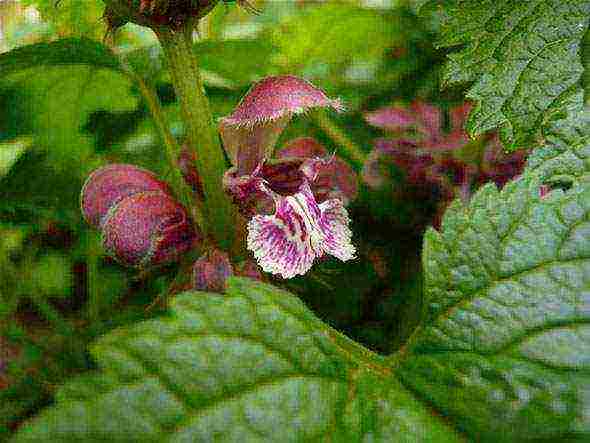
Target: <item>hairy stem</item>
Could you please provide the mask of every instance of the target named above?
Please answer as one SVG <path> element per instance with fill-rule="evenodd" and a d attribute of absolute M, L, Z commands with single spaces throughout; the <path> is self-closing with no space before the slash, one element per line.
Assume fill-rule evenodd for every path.
<path fill-rule="evenodd" d="M 226 167 L 225 160 L 211 113 L 208 100 L 205 94 L 198 67 L 197 60 L 192 49 L 192 34 L 193 24 L 189 22 L 178 29 L 156 28 L 155 31 L 162 45 L 169 66 L 174 88 L 180 103 L 190 149 L 194 150 L 196 155 L 196 167 L 203 185 L 205 200 L 203 216 L 205 223 L 202 227 L 206 234 L 213 237 L 222 248 L 226 249 L 230 246 L 233 230 L 234 213 L 230 201 L 223 191 L 222 178 Z"/>
<path fill-rule="evenodd" d="M 166 152 L 172 172 L 173 188 L 184 206 L 190 210 L 194 220 L 202 228 L 204 224 L 202 203 L 195 196 L 189 186 L 184 179 L 178 165 L 181 149 L 172 134 L 163 112 L 159 99 L 154 89 L 143 80 L 140 76 L 133 74 L 134 79 L 138 85 L 150 111 L 152 117 L 157 129 L 166 149 Z"/>

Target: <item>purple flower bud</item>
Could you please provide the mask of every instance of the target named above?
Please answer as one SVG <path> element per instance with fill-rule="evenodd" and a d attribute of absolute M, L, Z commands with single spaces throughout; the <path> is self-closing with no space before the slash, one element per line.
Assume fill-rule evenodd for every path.
<path fill-rule="evenodd" d="M 110 208 L 126 197 L 133 195 L 139 192 L 152 191 L 159 191 L 163 193 L 170 193 L 170 189 L 167 184 L 161 181 L 150 171 L 128 164 L 110 164 L 94 171 L 87 179 L 81 191 L 81 208 L 85 220 L 94 227 L 101 227 Z"/>
<path fill-rule="evenodd" d="M 236 267 L 236 275 L 253 279 L 261 281 L 265 280 L 263 275 L 258 266 L 254 261 L 248 259 L 243 262 L 238 264 Z"/>
<path fill-rule="evenodd" d="M 303 79 L 292 76 L 277 76 L 264 79 L 253 86 L 236 108 L 232 114 L 220 120 L 220 131 L 227 154 L 240 175 L 250 174 L 263 160 L 271 157 L 277 140 L 287 123 L 293 115 L 303 113 L 313 108 L 324 107 L 331 107 L 337 110 L 343 110 L 340 100 L 328 98 L 322 91 Z"/>
<path fill-rule="evenodd" d="M 103 246 L 109 251 L 123 264 L 142 268 L 147 266 L 160 264 L 175 260 L 182 254 L 190 250 L 201 236 L 195 229 L 189 219 L 185 208 L 167 194 L 158 191 L 136 193 L 121 200 L 110 209 L 103 222 Z"/>
<path fill-rule="evenodd" d="M 193 265 L 193 286 L 195 290 L 223 293 L 225 292 L 227 278 L 233 275 L 233 269 L 231 263 L 227 254 L 218 250 L 213 250 L 199 258 Z"/>

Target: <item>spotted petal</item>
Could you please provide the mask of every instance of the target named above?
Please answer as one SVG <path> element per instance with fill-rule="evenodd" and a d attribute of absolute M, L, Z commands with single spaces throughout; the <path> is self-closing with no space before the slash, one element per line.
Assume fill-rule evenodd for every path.
<path fill-rule="evenodd" d="M 347 212 L 340 200 L 332 199 L 318 205 L 312 193 L 308 182 L 304 181 L 298 193 L 285 197 L 278 195 L 263 185 L 263 189 L 275 199 L 276 211 L 274 215 L 254 217 L 248 225 L 248 237 L 247 245 L 264 271 L 280 275 L 284 278 L 289 278 L 306 273 L 311 267 L 315 258 L 322 257 L 325 252 L 344 261 L 354 258 L 355 249 L 351 242 L 352 234 L 348 226 L 349 220 Z"/>

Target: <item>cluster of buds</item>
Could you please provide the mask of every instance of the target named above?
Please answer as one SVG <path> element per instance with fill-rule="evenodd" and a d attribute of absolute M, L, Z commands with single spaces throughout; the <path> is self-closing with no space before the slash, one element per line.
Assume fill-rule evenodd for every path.
<path fill-rule="evenodd" d="M 412 199 L 436 196 L 438 208 L 433 224 L 437 226 L 445 209 L 452 200 L 457 197 L 468 200 L 475 189 L 481 184 L 492 181 L 501 186 L 521 173 L 524 167 L 526 156 L 526 151 L 519 151 L 509 154 L 504 153 L 500 141 L 495 133 L 487 134 L 476 140 L 471 140 L 463 128 L 471 108 L 470 104 L 466 103 L 450 109 L 449 116 L 450 131 L 443 131 L 443 114 L 438 107 L 422 102 L 414 102 L 409 107 L 397 106 L 389 106 L 367 114 L 366 119 L 369 124 L 386 132 L 389 136 L 375 140 L 374 148 L 364 166 L 363 179 L 371 189 L 381 188 L 391 181 L 387 173 L 388 165 L 393 165 L 405 172 L 406 180 L 410 187 L 406 189 Z"/>
<path fill-rule="evenodd" d="M 287 144 L 277 157 L 273 156 L 277 140 L 292 116 L 320 107 L 342 110 L 341 102 L 329 98 L 320 90 L 304 80 L 293 76 L 267 77 L 254 85 L 231 114 L 221 119 L 220 131 L 226 152 L 233 165 L 224 175 L 224 187 L 245 216 L 250 219 L 247 225 L 247 246 L 263 270 L 287 278 L 304 274 L 310 269 L 315 259 L 328 254 L 345 261 L 355 257 L 355 248 L 351 242 L 352 233 L 349 227 L 349 218 L 345 205 L 356 196 L 357 188 L 356 175 L 346 163 L 327 152 L 318 142 L 309 138 L 298 138 Z"/>
<path fill-rule="evenodd" d="M 142 268 L 161 264 L 176 260 L 180 255 L 192 249 L 201 237 L 189 218 L 186 209 L 172 197 L 170 187 L 149 171 L 129 164 L 111 164 L 95 170 L 87 179 L 81 193 L 81 207 L 84 218 L 91 225 L 101 230 L 103 247 L 124 265 Z"/>

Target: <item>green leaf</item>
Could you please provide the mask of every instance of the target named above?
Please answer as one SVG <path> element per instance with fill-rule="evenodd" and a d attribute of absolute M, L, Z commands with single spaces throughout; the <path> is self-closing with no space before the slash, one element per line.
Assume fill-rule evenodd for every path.
<path fill-rule="evenodd" d="M 190 292 L 174 298 L 171 317 L 145 322 L 131 328 L 121 329 L 102 338 L 91 350 L 102 369 L 100 373 L 84 375 L 63 387 L 57 395 L 57 404 L 23 427 L 15 437 L 14 442 L 37 441 L 241 441 L 360 441 L 364 439 L 379 441 L 458 441 L 457 436 L 439 417 L 430 415 L 427 408 L 415 400 L 390 373 L 381 359 L 325 326 L 294 296 L 275 288 L 245 279 L 231 279 L 228 294 L 220 295 Z"/>
<path fill-rule="evenodd" d="M 108 48 L 85 39 L 67 39 L 48 44 L 41 43 L 14 50 L 0 56 L 0 69 L 4 74 L 0 83 L 0 89 L 5 88 L 17 89 L 20 95 L 19 106 L 27 110 L 27 118 L 33 130 L 34 139 L 33 144 L 48 152 L 48 161 L 55 170 L 62 172 L 73 167 L 83 175 L 87 172 L 84 166 L 88 157 L 94 153 L 93 139 L 83 130 L 91 113 L 99 111 L 121 112 L 135 110 L 137 105 L 137 97 L 131 93 L 131 82 L 121 71 L 116 58 Z"/>
<path fill-rule="evenodd" d="M 559 108 L 565 111 L 561 113 L 557 113 L 545 132 L 546 145 L 535 149 L 528 159 L 528 170 L 538 176 L 546 184 L 564 184 L 571 185 L 576 182 L 590 182 L 590 109 L 577 110 L 583 107 L 583 94 L 581 90 L 577 90 L 564 97 L 560 104 Z"/>
<path fill-rule="evenodd" d="M 24 137 L 4 142 L 0 142 L 0 178 L 4 177 L 18 160 L 30 147 L 30 140 Z"/>
<path fill-rule="evenodd" d="M 476 105 L 470 116 L 467 126 L 469 133 L 474 136 L 499 127 L 504 144 L 511 149 L 533 146 L 538 143 L 547 115 L 564 93 L 579 83 L 583 74 L 581 59 L 581 42 L 588 25 L 590 14 L 590 0 L 533 0 L 529 1 L 507 0 L 445 0 L 441 10 L 444 16 L 440 46 L 452 46 L 463 45 L 463 49 L 450 55 L 445 77 L 445 83 L 474 82 L 466 97 L 476 100 Z"/>
<path fill-rule="evenodd" d="M 271 38 L 278 48 L 273 61 L 284 71 L 289 73 L 296 72 L 311 74 L 328 70 L 334 75 L 335 71 L 342 71 L 350 66 L 352 62 L 379 62 L 387 49 L 400 42 L 402 35 L 400 20 L 389 20 L 383 15 L 371 10 L 357 8 L 340 4 L 328 4 L 311 9 L 306 13 L 287 18 L 281 25 L 276 27 Z"/>
<path fill-rule="evenodd" d="M 60 65 L 85 64 L 97 67 L 119 70 L 119 62 L 115 55 L 105 46 L 95 41 L 83 38 L 67 38 L 50 43 L 38 43 L 18 48 L 4 54 L 0 55 L 0 72 L 6 75 L 26 69 Z"/>
<path fill-rule="evenodd" d="M 590 384 L 590 362 L 587 351 L 590 341 L 590 186 L 577 184 L 569 191 L 556 190 L 545 196 L 540 197 L 538 176 L 526 173 L 524 177 L 509 184 L 500 192 L 492 185 L 486 185 L 474 196 L 468 207 L 456 202 L 445 214 L 440 233 L 430 229 L 426 235 L 423 257 L 426 279 L 427 310 L 425 323 L 413 336 L 400 363 L 400 371 L 403 383 L 477 441 L 497 441 L 499 434 L 505 442 L 541 439 L 556 441 L 571 435 L 590 438 L 590 400 L 587 389 Z"/>

